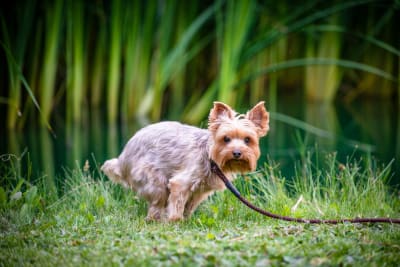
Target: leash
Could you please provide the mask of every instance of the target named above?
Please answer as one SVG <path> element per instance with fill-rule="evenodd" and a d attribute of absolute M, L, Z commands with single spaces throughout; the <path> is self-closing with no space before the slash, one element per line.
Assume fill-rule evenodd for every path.
<path fill-rule="evenodd" d="M 400 224 L 400 219 L 390 218 L 364 218 L 342 219 L 331 219 L 327 220 L 321 219 L 310 219 L 296 218 L 287 216 L 277 215 L 262 209 L 254 205 L 244 198 L 240 193 L 234 186 L 226 177 L 216 163 L 212 160 L 210 160 L 211 166 L 211 171 L 216 175 L 223 181 L 225 185 L 241 202 L 253 210 L 265 216 L 272 218 L 286 221 L 302 223 L 311 224 L 330 224 L 353 223 L 385 223 Z"/>

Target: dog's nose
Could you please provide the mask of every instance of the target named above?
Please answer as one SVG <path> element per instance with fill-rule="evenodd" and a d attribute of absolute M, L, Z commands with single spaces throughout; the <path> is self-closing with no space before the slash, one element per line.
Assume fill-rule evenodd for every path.
<path fill-rule="evenodd" d="M 233 155 L 235 159 L 239 159 L 241 156 L 241 151 L 239 150 L 234 150 L 233 153 Z"/>

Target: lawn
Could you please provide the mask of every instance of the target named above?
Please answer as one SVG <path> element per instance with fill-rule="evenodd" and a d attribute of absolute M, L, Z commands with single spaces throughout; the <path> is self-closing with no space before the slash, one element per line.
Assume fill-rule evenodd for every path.
<path fill-rule="evenodd" d="M 186 266 L 278 266 L 282 265 L 299 266 L 397 266 L 400 261 L 400 226 L 388 224 L 364 224 L 312 225 L 284 222 L 266 218 L 250 210 L 237 201 L 231 193 L 227 191 L 217 193 L 200 207 L 191 219 L 178 223 L 165 223 L 145 222 L 146 204 L 131 192 L 111 183 L 98 172 L 98 166 L 77 167 L 65 172 L 64 180 L 57 188 L 57 194 L 52 193 L 45 178 L 34 182 L 19 176 L 15 166 L 6 162 L 2 168 L 0 199 L 1 203 L 0 244 L 0 266 Z M 392 175 L 389 166 L 379 166 L 368 160 L 350 160 L 344 163 L 338 162 L 334 153 L 325 157 L 324 163 L 317 166 L 307 156 L 296 168 L 296 176 L 289 180 L 281 176 L 278 165 L 268 162 L 256 173 L 239 178 L 235 184 L 244 195 L 257 205 L 279 214 L 308 218 L 383 217 L 400 217 L 400 202 L 398 189 L 388 188 L 388 180 Z"/>

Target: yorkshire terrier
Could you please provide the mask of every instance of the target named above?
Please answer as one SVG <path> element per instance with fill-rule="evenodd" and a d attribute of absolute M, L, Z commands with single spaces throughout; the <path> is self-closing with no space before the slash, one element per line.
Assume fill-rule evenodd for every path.
<path fill-rule="evenodd" d="M 133 190 L 148 202 L 147 220 L 158 220 L 177 221 L 189 216 L 194 212 L 198 205 L 214 192 L 225 188 L 224 184 L 211 170 L 211 159 L 215 162 L 230 180 L 234 179 L 236 174 L 249 172 L 255 170 L 260 153 L 259 144 L 259 138 L 266 135 L 269 130 L 269 114 L 264 106 L 264 102 L 260 102 L 245 114 L 238 114 L 229 106 L 220 102 L 215 102 L 209 114 L 208 123 L 208 130 L 170 121 L 161 122 L 149 125 L 138 131 L 129 141 L 118 158 L 107 160 L 101 169 L 111 180 Z"/>

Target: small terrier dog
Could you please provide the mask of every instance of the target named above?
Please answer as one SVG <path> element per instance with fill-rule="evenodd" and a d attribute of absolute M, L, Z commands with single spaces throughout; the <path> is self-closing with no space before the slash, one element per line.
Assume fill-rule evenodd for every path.
<path fill-rule="evenodd" d="M 238 114 L 229 106 L 220 102 L 215 102 L 209 114 L 208 123 L 208 130 L 169 121 L 152 124 L 141 129 L 131 138 L 118 158 L 108 160 L 102 165 L 101 169 L 111 180 L 133 190 L 148 202 L 148 209 L 147 220 L 158 220 L 177 221 L 190 216 L 202 201 L 214 192 L 225 188 L 224 184 L 216 175 L 211 172 L 210 160 L 213 160 L 226 175 L 229 180 L 233 180 L 236 174 L 255 170 L 257 161 L 260 155 L 259 138 L 266 135 L 269 130 L 269 114 L 264 106 L 264 102 L 260 102 L 245 114 Z"/>

